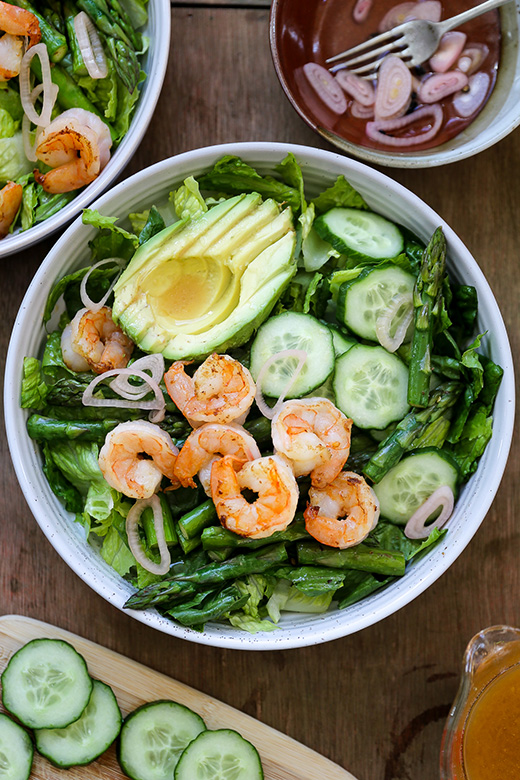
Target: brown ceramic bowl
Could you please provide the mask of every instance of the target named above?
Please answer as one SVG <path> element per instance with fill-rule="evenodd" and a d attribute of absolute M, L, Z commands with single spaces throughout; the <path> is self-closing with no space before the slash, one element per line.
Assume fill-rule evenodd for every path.
<path fill-rule="evenodd" d="M 358 137 L 352 137 L 352 119 L 349 113 L 338 116 L 326 107 L 308 83 L 301 68 L 308 62 L 315 62 L 324 66 L 326 59 L 345 49 L 345 28 L 352 34 L 352 10 L 355 0 L 272 0 L 270 21 L 270 43 L 274 66 L 286 96 L 300 116 L 321 136 L 347 154 L 375 164 L 396 167 L 411 168 L 437 166 L 467 158 L 498 142 L 520 124 L 520 83 L 519 12 L 514 2 L 507 3 L 496 13 L 500 14 L 501 39 L 498 43 L 500 63 L 494 88 L 488 101 L 480 113 L 464 130 L 442 144 L 428 149 L 407 151 L 392 150 L 386 151 L 364 145 L 369 140 L 363 137 L 363 124 L 357 120 Z M 457 5 L 445 3 L 443 18 L 453 15 L 475 3 L 461 0 Z M 469 34 L 479 34 L 480 26 L 491 18 L 489 13 L 464 25 Z M 366 28 L 360 28 L 349 46 L 366 39 Z M 381 12 L 373 18 L 381 19 Z"/>

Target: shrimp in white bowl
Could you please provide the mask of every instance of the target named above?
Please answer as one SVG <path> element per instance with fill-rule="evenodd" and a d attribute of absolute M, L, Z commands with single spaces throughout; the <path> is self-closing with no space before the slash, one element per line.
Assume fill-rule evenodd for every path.
<path fill-rule="evenodd" d="M 46 127 L 38 131 L 35 150 L 36 158 L 49 166 L 52 170 L 46 173 L 42 173 L 35 169 L 34 173 L 35 179 L 47 192 L 55 194 L 73 191 L 89 184 L 94 180 L 109 161 L 112 140 L 109 128 L 98 116 L 84 109 L 74 108 L 67 110 L 60 114 Z"/>
<path fill-rule="evenodd" d="M 317 541 L 328 546 L 344 549 L 361 543 L 377 524 L 379 517 L 379 502 L 374 492 L 363 477 L 353 472 L 342 471 L 333 482 L 322 488 L 311 487 L 309 491 L 309 502 L 304 514 L 306 530 Z"/>
<path fill-rule="evenodd" d="M 10 227 L 14 220 L 22 203 L 23 188 L 20 184 L 10 181 L 0 190 L 0 239 L 7 235 Z"/>
<path fill-rule="evenodd" d="M 42 39 L 38 18 L 30 11 L 5 2 L 0 2 L 0 30 L 5 33 L 0 40 L 0 80 L 5 81 L 19 75 L 24 49 L 24 40 L 28 38 L 28 48 L 36 44 Z"/>
<path fill-rule="evenodd" d="M 134 345 L 132 341 L 113 321 L 110 307 L 103 306 L 96 313 L 86 308 L 79 310 L 71 322 L 63 331 L 61 342 L 62 353 L 65 364 L 73 371 L 84 371 L 91 370 L 98 374 L 118 368 L 126 367 L 133 351 Z"/>
<path fill-rule="evenodd" d="M 183 487 L 196 487 L 193 477 L 197 474 L 207 495 L 211 495 L 211 471 L 213 463 L 219 458 L 228 455 L 233 456 L 238 467 L 247 462 L 262 457 L 259 448 L 255 440 L 242 426 L 232 423 L 225 425 L 217 423 L 206 423 L 193 431 L 186 440 L 180 451 L 175 468 L 175 474 Z"/>
<path fill-rule="evenodd" d="M 236 472 L 233 456 L 226 456 L 213 463 L 211 473 L 211 493 L 219 519 L 223 527 L 237 534 L 254 539 L 269 537 L 275 532 L 284 530 L 294 519 L 298 500 L 299 490 L 292 470 L 285 458 L 276 455 L 259 458 L 246 463 Z M 247 489 L 258 495 L 251 504 L 241 492 Z"/>
<path fill-rule="evenodd" d="M 174 486 L 178 486 L 174 473 L 178 450 L 169 434 L 157 425 L 144 420 L 137 420 L 121 423 L 108 433 L 103 446 L 100 451 L 98 461 L 102 474 L 111 487 L 131 498 L 142 499 L 150 498 L 160 487 L 163 477 L 170 479 Z"/>
<path fill-rule="evenodd" d="M 349 456 L 352 422 L 329 399 L 318 397 L 286 400 L 272 420 L 272 436 L 275 452 L 285 455 L 291 462 L 296 477 L 310 474 L 312 485 L 319 488 L 331 483 L 341 471 Z"/>
<path fill-rule="evenodd" d="M 233 422 L 243 423 L 254 400 L 256 387 L 249 370 L 238 361 L 226 354 L 221 355 L 215 354 L 211 355 L 197 368 L 192 378 L 186 372 L 184 367 L 192 361 L 175 361 L 164 377 L 165 385 L 170 396 L 178 408 L 194 428 L 206 422 L 215 422 L 226 424 Z"/>

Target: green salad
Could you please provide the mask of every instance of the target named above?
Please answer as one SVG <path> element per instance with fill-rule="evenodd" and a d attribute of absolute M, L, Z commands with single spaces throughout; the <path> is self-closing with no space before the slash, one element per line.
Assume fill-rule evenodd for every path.
<path fill-rule="evenodd" d="M 141 31 L 148 19 L 147 0 L 16 0 L 16 3 L 2 3 L 0 10 L 0 29 L 4 32 L 0 57 L 0 201 L 2 208 L 0 223 L 0 238 L 19 229 L 24 231 L 56 214 L 74 198 L 77 192 L 96 178 L 128 131 L 140 92 L 140 86 L 147 76 L 141 66 L 141 59 L 148 46 L 148 41 Z"/>
<path fill-rule="evenodd" d="M 298 161 L 290 154 L 266 177 L 235 156 L 226 156 L 200 176 L 187 178 L 167 199 L 139 214 L 105 216 L 87 209 L 82 220 L 98 229 L 90 243 L 91 264 L 60 279 L 51 291 L 44 314 L 48 335 L 41 359 L 25 357 L 21 404 L 30 411 L 26 429 L 40 445 L 47 482 L 104 560 L 136 588 L 124 607 L 139 610 L 153 608 L 175 622 L 201 632 L 208 621 L 224 622 L 247 632 L 276 631 L 283 612 L 319 613 L 347 607 L 394 582 L 449 532 L 449 517 L 461 486 L 472 476 L 492 434 L 492 408 L 504 372 L 480 350 L 487 336 L 477 331 L 477 294 L 473 287 L 455 282 L 446 271 L 446 240 L 439 227 L 426 246 L 408 230 L 371 211 L 362 196 L 341 175 L 314 198 L 309 198 Z M 96 355 L 84 342 L 95 341 Z"/>

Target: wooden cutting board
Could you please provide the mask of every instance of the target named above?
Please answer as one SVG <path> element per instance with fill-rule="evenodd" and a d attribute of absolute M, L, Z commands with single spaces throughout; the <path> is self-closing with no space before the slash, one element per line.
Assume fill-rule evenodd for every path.
<path fill-rule="evenodd" d="M 225 728 L 235 729 L 256 746 L 261 756 L 266 780 L 356 780 L 353 775 L 309 748 L 232 707 L 190 687 L 86 639 L 43 622 L 21 616 L 8 615 L 0 617 L 0 674 L 13 653 L 31 639 L 46 637 L 63 639 L 72 644 L 85 658 L 91 675 L 107 683 L 112 687 L 124 715 L 145 702 L 168 698 L 191 708 L 202 717 L 210 729 Z M 43 758 L 35 755 L 32 776 L 33 780 L 57 780 L 61 777 L 76 780 L 124 780 L 125 776 L 120 770 L 113 745 L 100 759 L 85 767 L 77 767 L 72 770 L 60 770 L 53 767 Z"/>

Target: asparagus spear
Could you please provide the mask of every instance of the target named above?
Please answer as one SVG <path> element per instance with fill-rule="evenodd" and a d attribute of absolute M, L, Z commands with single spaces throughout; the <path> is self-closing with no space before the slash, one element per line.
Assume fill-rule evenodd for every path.
<path fill-rule="evenodd" d="M 424 447 L 429 436 L 428 443 L 434 446 L 441 447 L 447 435 L 454 406 L 463 391 L 463 385 L 459 382 L 447 382 L 440 385 L 431 392 L 429 396 L 428 404 L 425 409 L 410 412 L 399 423 L 391 434 L 381 443 L 364 468 L 364 474 L 375 482 L 379 482 L 388 471 L 400 460 L 404 453 L 416 446 L 420 437 Z M 435 431 L 435 441 L 431 435 Z"/>
<path fill-rule="evenodd" d="M 295 518 L 295 520 L 283 531 L 276 532 L 269 537 L 258 539 L 251 539 L 246 537 L 242 537 L 224 528 L 217 526 L 212 526 L 205 528 L 202 532 L 202 544 L 204 549 L 208 551 L 220 550 L 224 549 L 243 548 L 253 549 L 280 542 L 286 543 L 300 540 L 309 537 L 302 519 Z"/>
<path fill-rule="evenodd" d="M 180 573 L 174 577 L 175 581 L 191 582 L 200 585 L 223 582 L 252 574 L 262 573 L 287 560 L 288 556 L 283 543 L 271 545 L 266 549 L 236 555 L 223 563 L 211 563 L 190 574 Z"/>
<path fill-rule="evenodd" d="M 135 48 L 131 39 L 123 29 L 103 0 L 78 0 L 77 6 L 89 16 L 95 26 L 116 69 L 118 75 L 129 91 L 133 92 L 137 85 L 140 69 Z"/>
<path fill-rule="evenodd" d="M 222 590 L 209 596 L 204 593 L 205 602 L 199 607 L 195 604 L 182 604 L 167 610 L 168 614 L 180 623 L 187 626 L 193 626 L 202 624 L 211 620 L 215 620 L 227 613 L 238 609 L 243 606 L 249 599 L 249 594 L 242 594 L 235 585 L 230 585 Z"/>
<path fill-rule="evenodd" d="M 158 493 L 161 506 L 163 521 L 165 541 L 168 546 L 175 546 L 178 542 L 178 536 L 174 524 L 170 509 L 164 493 Z M 141 516 L 141 521 L 145 535 L 148 548 L 154 552 L 158 550 L 158 542 L 155 529 L 154 516 L 153 511 L 151 507 L 147 507 L 143 512 Z"/>
<path fill-rule="evenodd" d="M 200 536 L 204 529 L 208 526 L 214 524 L 217 520 L 217 515 L 213 501 L 210 499 L 196 507 L 179 518 L 178 523 L 181 534 L 187 541 Z"/>
<path fill-rule="evenodd" d="M 413 298 L 414 302 L 414 328 L 409 369 L 408 392 L 408 400 L 411 406 L 425 407 L 428 403 L 429 387 L 432 370 L 431 363 L 435 318 L 435 312 L 439 310 L 442 299 L 442 291 L 446 265 L 446 241 L 441 228 L 437 228 L 424 252 L 422 264 L 414 290 Z"/>
<path fill-rule="evenodd" d="M 108 432 L 114 429 L 121 421 L 107 419 L 96 421 L 71 421 L 54 419 L 35 413 L 27 419 L 27 430 L 30 437 L 36 440 L 56 441 L 65 439 L 74 440 L 79 439 L 86 441 L 103 442 Z"/>
<path fill-rule="evenodd" d="M 298 563 L 302 565 L 314 565 L 335 568 L 355 569 L 385 575 L 403 575 L 405 571 L 405 558 L 403 552 L 377 549 L 362 544 L 346 549 L 323 548 L 315 542 L 300 542 L 297 546 Z"/>
<path fill-rule="evenodd" d="M 56 63 L 61 61 L 68 51 L 68 47 L 66 37 L 61 33 L 51 24 L 47 20 L 42 14 L 38 12 L 28 0 L 13 0 L 13 4 L 26 10 L 34 14 L 38 20 L 40 27 L 42 42 L 46 45 L 49 55 L 50 60 Z"/>
<path fill-rule="evenodd" d="M 206 585 L 216 585 L 245 576 L 249 574 L 262 573 L 286 561 L 287 555 L 284 544 L 272 545 L 268 549 L 238 555 L 222 563 L 217 562 L 204 565 L 193 571 L 177 573 L 169 578 L 150 585 L 133 594 L 127 601 L 123 607 L 127 608 L 142 609 L 159 604 L 168 602 L 173 599 L 193 593 Z"/>

